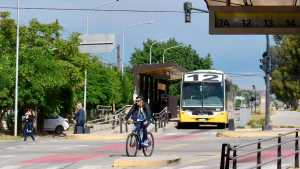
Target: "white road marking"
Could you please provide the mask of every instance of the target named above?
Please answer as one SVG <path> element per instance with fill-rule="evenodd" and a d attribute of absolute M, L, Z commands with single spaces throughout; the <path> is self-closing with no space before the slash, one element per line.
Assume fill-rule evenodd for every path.
<path fill-rule="evenodd" d="M 0 168 L 1 169 L 18 169 L 23 167 L 19 165 L 7 165 L 9 166 L 4 166 Z"/>
<path fill-rule="evenodd" d="M 0 155 L 0 159 L 3 158 L 13 158 L 15 156 L 13 155 Z"/>
<path fill-rule="evenodd" d="M 164 168 L 159 168 L 162 169 L 174 169 L 174 167 L 162 167 Z"/>
<path fill-rule="evenodd" d="M 83 166 L 78 169 L 101 169 L 101 165 L 85 165 L 87 166 Z"/>
<path fill-rule="evenodd" d="M 189 166 L 181 168 L 179 169 L 208 169 L 208 166 L 204 166 L 202 165 L 200 166 Z"/>

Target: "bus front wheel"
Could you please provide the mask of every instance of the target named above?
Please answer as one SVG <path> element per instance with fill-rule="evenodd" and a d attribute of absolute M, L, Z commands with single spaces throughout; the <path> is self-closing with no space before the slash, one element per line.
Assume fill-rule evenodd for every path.
<path fill-rule="evenodd" d="M 221 129 L 225 129 L 226 128 L 226 124 L 225 123 L 221 123 L 216 126 Z"/>

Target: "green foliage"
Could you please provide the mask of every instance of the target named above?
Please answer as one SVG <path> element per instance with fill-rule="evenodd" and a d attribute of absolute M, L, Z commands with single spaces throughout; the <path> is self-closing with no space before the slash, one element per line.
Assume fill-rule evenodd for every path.
<path fill-rule="evenodd" d="M 248 125 L 252 128 L 262 128 L 262 127 L 264 124 L 264 117 L 260 115 L 254 115 L 248 123 Z"/>
<path fill-rule="evenodd" d="M 95 105 L 128 104 L 130 91 L 132 91 L 132 78 L 128 71 L 122 79 L 119 71 L 114 68 L 107 67 L 95 57 L 80 53 L 78 47 L 80 43 L 79 34 L 74 32 L 67 40 L 61 37 L 62 28 L 58 21 L 52 23 L 44 24 L 34 19 L 27 25 L 20 27 L 20 44 L 19 67 L 19 107 L 21 116 L 26 108 L 32 108 L 37 111 L 41 122 L 43 117 L 55 114 L 59 114 L 65 116 L 69 116 L 74 110 L 74 106 L 78 101 L 83 102 L 84 73 L 87 68 L 88 74 L 88 89 L 87 102 L 88 108 L 95 108 Z M 16 23 L 10 16 L 8 12 L 0 12 L 0 96 L 1 100 L 0 105 L 0 110 L 12 108 L 14 104 L 15 72 Z"/>
<path fill-rule="evenodd" d="M 211 57 L 209 53 L 206 57 L 200 57 L 200 55 L 193 49 L 192 49 L 191 45 L 187 45 L 177 42 L 174 38 L 164 42 L 159 42 L 152 40 L 148 39 L 143 45 L 143 49 L 135 49 L 135 50 L 130 61 L 132 65 L 149 63 L 149 57 L 150 49 L 151 45 L 152 45 L 152 63 L 162 63 L 164 49 L 175 46 L 180 45 L 179 47 L 171 49 L 166 52 L 165 53 L 165 63 L 175 63 L 187 69 L 188 70 L 207 69 L 211 69 L 213 63 Z M 154 45 L 151 44 L 156 43 Z"/>
<path fill-rule="evenodd" d="M 300 71 L 299 67 L 300 63 L 300 35 L 292 35 L 294 36 L 288 35 L 290 36 L 276 36 L 276 43 L 277 45 L 273 47 L 272 52 L 272 59 L 276 62 L 272 64 L 278 67 L 272 72 L 272 90 L 276 95 L 278 99 L 282 101 L 296 109 L 298 104 L 298 99 L 300 99 Z"/>

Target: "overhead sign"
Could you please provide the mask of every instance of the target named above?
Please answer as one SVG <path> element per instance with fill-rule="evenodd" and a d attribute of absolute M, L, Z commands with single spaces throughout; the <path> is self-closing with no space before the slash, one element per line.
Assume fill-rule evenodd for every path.
<path fill-rule="evenodd" d="M 80 52 L 85 53 L 108 53 L 112 51 L 115 47 L 115 34 L 85 34 L 80 36 L 81 41 L 79 49 L 80 49 Z"/>
<path fill-rule="evenodd" d="M 210 34 L 300 34 L 300 7 L 293 7 L 283 6 L 282 7 L 276 6 L 261 6 L 239 7 L 225 6 L 217 7 L 215 6 L 210 8 L 210 25 Z"/>

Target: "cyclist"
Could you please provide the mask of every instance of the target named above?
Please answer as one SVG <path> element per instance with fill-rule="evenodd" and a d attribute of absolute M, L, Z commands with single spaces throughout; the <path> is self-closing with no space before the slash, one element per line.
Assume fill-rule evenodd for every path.
<path fill-rule="evenodd" d="M 142 96 L 137 96 L 135 102 L 135 103 L 128 113 L 125 118 L 126 122 L 131 116 L 132 121 L 133 120 L 137 133 L 143 133 L 141 139 L 143 147 L 144 146 L 148 146 L 147 135 L 147 128 L 149 125 L 152 119 L 151 111 L 149 105 L 146 103 L 144 101 Z"/>

